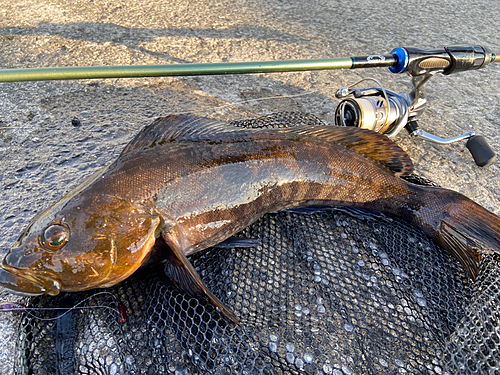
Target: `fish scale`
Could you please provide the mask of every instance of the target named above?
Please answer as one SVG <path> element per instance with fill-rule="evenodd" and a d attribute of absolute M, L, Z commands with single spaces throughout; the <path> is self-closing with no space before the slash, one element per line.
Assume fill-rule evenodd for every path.
<path fill-rule="evenodd" d="M 220 243 L 259 219 L 263 214 L 287 208 L 321 205 L 342 206 L 370 209 L 397 216 L 418 227 L 462 262 L 471 277 L 476 277 L 481 253 L 500 252 L 500 218 L 458 193 L 440 188 L 415 185 L 398 178 L 412 172 L 413 166 L 406 153 L 384 135 L 358 128 L 318 126 L 301 126 L 293 128 L 243 130 L 212 120 L 186 115 L 159 118 L 137 135 L 127 146 L 116 161 L 97 177 L 86 182 L 51 209 L 36 218 L 36 225 L 30 225 L 7 255 L 0 270 L 0 285 L 27 294 L 57 294 L 61 291 L 77 291 L 114 285 L 130 276 L 150 258 L 164 260 L 166 274 L 175 285 L 192 295 L 205 295 L 229 320 L 238 321 L 232 310 L 217 298 L 206 286 L 186 256 Z"/>

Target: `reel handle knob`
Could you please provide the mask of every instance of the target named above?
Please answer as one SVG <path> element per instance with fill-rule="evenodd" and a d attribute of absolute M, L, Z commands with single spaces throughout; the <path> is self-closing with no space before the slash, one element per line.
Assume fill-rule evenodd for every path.
<path fill-rule="evenodd" d="M 474 135 L 467 141 L 466 146 L 469 150 L 474 159 L 476 164 L 481 167 L 486 167 L 494 163 L 496 159 L 496 155 L 489 145 L 485 137 L 480 135 Z"/>

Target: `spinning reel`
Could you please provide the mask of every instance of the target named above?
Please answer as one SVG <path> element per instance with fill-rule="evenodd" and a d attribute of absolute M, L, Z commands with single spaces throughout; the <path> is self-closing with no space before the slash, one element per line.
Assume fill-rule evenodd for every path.
<path fill-rule="evenodd" d="M 495 55 L 487 48 L 476 46 L 455 46 L 433 51 L 410 48 L 397 48 L 390 53 L 398 58 L 398 64 L 389 68 L 394 73 L 406 72 L 412 77 L 413 89 L 409 94 L 397 93 L 385 89 L 380 82 L 372 78 L 365 78 L 348 87 L 342 88 L 336 92 L 336 97 L 341 100 L 335 114 L 336 125 L 343 126 L 354 126 L 368 129 L 383 133 L 390 137 L 394 137 L 404 128 L 415 138 L 421 138 L 439 144 L 448 144 L 467 140 L 466 146 L 469 150 L 478 166 L 485 167 L 492 164 L 496 160 L 496 155 L 488 144 L 485 137 L 471 132 L 451 138 L 445 139 L 432 134 L 418 128 L 417 117 L 425 109 L 427 102 L 424 95 L 423 86 L 431 77 L 437 73 L 449 74 L 466 70 L 482 68 L 495 59 Z M 379 87 L 365 89 L 351 88 L 366 80 L 371 80 L 377 83 Z"/>

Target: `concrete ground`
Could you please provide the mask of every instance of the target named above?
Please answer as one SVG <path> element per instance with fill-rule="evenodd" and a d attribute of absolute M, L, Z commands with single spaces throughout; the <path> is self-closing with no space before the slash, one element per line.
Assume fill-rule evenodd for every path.
<path fill-rule="evenodd" d="M 495 20 L 500 19 L 500 9 L 495 1 L 485 0 L 403 2 L 399 1 L 295 0 L 256 0 L 140 1 L 0 0 L 0 69 L 36 67 L 255 61 L 344 57 L 387 53 L 398 46 L 433 47 L 461 44 L 485 45 L 500 53 L 500 41 Z M 45 82 L 0 83 L 0 255 L 4 254 L 37 211 L 45 207 L 118 155 L 125 144 L 143 127 L 159 116 L 188 112 L 228 120 L 249 118 L 278 111 L 302 111 L 312 113 L 331 123 L 336 105 L 334 91 L 363 77 L 377 77 L 392 91 L 409 91 L 410 81 L 406 75 L 393 75 L 386 69 L 334 71 L 178 78 L 151 78 Z M 430 106 L 420 120 L 420 127 L 443 137 L 450 137 L 472 130 L 487 137 L 493 149 L 500 154 L 500 65 L 491 64 L 486 69 L 449 76 L 436 76 L 425 87 Z M 500 197 L 499 162 L 485 169 L 476 167 L 464 144 L 441 146 L 412 140 L 403 132 L 395 139 L 411 156 L 419 173 L 444 187 L 457 190 L 498 214 Z M 15 317 L 4 313 L 0 318 L 0 374 L 12 372 L 12 354 L 15 344 Z M 0 299 L 12 301 L 17 298 L 2 291 Z"/>

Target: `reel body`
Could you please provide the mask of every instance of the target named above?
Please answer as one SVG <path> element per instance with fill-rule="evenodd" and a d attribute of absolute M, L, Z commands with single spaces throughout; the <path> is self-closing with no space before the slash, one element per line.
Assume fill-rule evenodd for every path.
<path fill-rule="evenodd" d="M 336 124 L 340 126 L 354 126 L 372 130 L 386 134 L 390 137 L 394 136 L 405 126 L 408 119 L 408 104 L 405 98 L 390 91 L 373 88 L 361 90 L 357 89 L 344 91 L 336 96 L 343 98 L 336 109 L 335 118 Z"/>

